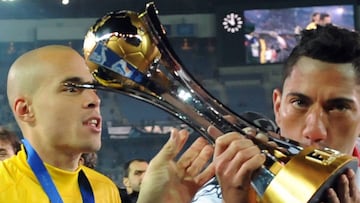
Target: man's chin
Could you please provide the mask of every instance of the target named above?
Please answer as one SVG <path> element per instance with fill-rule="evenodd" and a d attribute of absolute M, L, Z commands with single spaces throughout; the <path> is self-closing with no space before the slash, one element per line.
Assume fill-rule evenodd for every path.
<path fill-rule="evenodd" d="M 84 146 L 82 151 L 85 153 L 91 153 L 99 151 L 101 147 L 101 144 L 96 144 L 98 145 Z"/>

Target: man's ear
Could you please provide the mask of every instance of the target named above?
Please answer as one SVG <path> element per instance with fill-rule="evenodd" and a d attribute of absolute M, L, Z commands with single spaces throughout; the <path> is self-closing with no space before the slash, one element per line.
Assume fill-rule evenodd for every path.
<path fill-rule="evenodd" d="M 129 178 L 127 177 L 123 177 L 123 181 L 122 181 L 124 186 L 126 187 L 130 187 L 129 180 Z"/>
<path fill-rule="evenodd" d="M 281 98 L 282 94 L 280 89 L 275 89 L 273 92 L 273 98 L 272 96 L 273 102 L 273 109 L 275 117 L 275 120 L 278 126 L 279 126 L 280 122 L 281 122 L 279 114 L 281 103 Z"/>
<path fill-rule="evenodd" d="M 14 112 L 16 116 L 17 117 L 21 120 L 26 122 L 30 122 L 34 120 L 34 114 L 31 107 L 30 102 L 24 98 L 20 98 L 16 100 L 14 106 Z"/>

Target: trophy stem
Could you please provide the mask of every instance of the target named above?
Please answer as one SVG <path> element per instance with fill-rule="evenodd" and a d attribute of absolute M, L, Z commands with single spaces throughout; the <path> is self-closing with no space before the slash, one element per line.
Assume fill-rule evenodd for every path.
<path fill-rule="evenodd" d="M 273 154 L 274 149 L 283 154 L 281 158 L 298 154 L 303 149 L 294 143 L 290 143 L 286 140 L 280 139 L 270 136 L 268 132 L 260 126 L 259 126 L 235 113 L 209 94 L 187 71 L 167 39 L 166 34 L 157 16 L 157 11 L 153 4 L 151 3 L 147 5 L 146 12 L 140 15 L 148 29 L 149 33 L 161 54 L 160 64 L 164 65 L 172 83 L 168 93 L 158 96 L 166 100 L 176 108 L 185 111 L 181 115 L 179 112 L 176 116 L 182 120 L 188 119 L 187 124 L 188 123 L 194 120 L 199 121 L 195 127 L 202 135 L 207 134 L 206 129 L 211 125 L 213 125 L 224 133 L 235 131 L 242 133 L 245 137 L 247 135 L 242 129 L 246 127 L 251 127 L 267 135 L 270 139 L 278 144 L 278 147 L 271 146 L 267 142 L 263 142 L 251 136 L 247 136 L 247 137 L 255 142 L 261 149 L 269 151 Z M 236 122 L 232 123 L 227 120 L 226 117 L 230 117 L 236 120 Z M 214 138 L 212 138 L 209 142 L 214 143 Z M 180 94 L 181 92 L 185 92 L 185 94 Z"/>

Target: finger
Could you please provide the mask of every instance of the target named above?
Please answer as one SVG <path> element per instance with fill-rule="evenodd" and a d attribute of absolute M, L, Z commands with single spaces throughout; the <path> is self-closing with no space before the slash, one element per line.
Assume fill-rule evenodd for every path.
<path fill-rule="evenodd" d="M 248 135 L 253 136 L 257 135 L 256 134 L 256 130 L 254 128 L 250 127 L 245 127 L 247 128 L 243 128 L 242 131 Z"/>
<path fill-rule="evenodd" d="M 179 132 L 177 129 L 172 129 L 171 134 L 169 139 L 158 153 L 152 160 L 149 164 L 155 165 L 160 164 L 160 165 L 170 160 L 174 159 L 177 154 L 182 148 L 184 144 L 188 138 L 188 133 L 185 133 L 188 131 L 183 131 L 183 130 Z"/>
<path fill-rule="evenodd" d="M 240 134 L 236 132 L 232 132 L 225 134 L 217 139 L 216 138 L 215 145 L 214 157 L 221 155 L 228 147 L 231 143 L 232 142 L 239 139 L 244 139 L 244 137 Z"/>
<path fill-rule="evenodd" d="M 173 158 L 182 150 L 189 136 L 189 131 L 188 131 L 185 129 L 178 130 L 174 128 L 173 130 L 175 135 L 176 137 L 178 139 L 174 139 L 176 140 L 176 150 L 174 152 L 174 156 Z M 177 135 L 178 133 L 178 136 L 176 136 Z"/>
<path fill-rule="evenodd" d="M 342 174 L 339 179 L 339 181 L 336 187 L 336 191 L 335 191 L 337 194 L 338 199 L 339 197 L 340 202 L 345 202 L 350 198 L 349 187 L 349 181 L 346 175 L 344 174 Z"/>
<path fill-rule="evenodd" d="M 234 117 L 230 115 L 225 115 L 224 118 L 226 120 L 232 124 L 236 124 L 237 123 L 237 119 Z"/>
<path fill-rule="evenodd" d="M 268 142 L 269 139 L 267 135 L 263 133 L 258 133 L 258 135 L 257 133 L 255 137 L 259 140 L 263 142 Z"/>
<path fill-rule="evenodd" d="M 327 191 L 327 201 L 325 202 L 332 203 L 340 203 L 340 200 L 339 200 L 335 191 L 333 188 L 329 188 Z"/>
<path fill-rule="evenodd" d="M 187 174 L 193 177 L 197 175 L 207 164 L 211 158 L 213 153 L 213 147 L 209 145 L 208 145 L 203 148 L 198 156 L 195 156 L 195 159 L 192 161 L 190 166 L 188 168 L 187 166 L 186 172 Z"/>
<path fill-rule="evenodd" d="M 275 138 L 281 139 L 280 138 L 282 137 L 280 135 L 274 132 L 270 131 L 268 131 L 269 135 Z"/>
<path fill-rule="evenodd" d="M 286 150 L 286 148 L 279 147 L 276 142 L 272 141 L 268 141 L 270 142 L 266 142 L 271 146 L 277 148 L 281 150 Z"/>
<path fill-rule="evenodd" d="M 255 146 L 251 140 L 247 139 L 238 139 L 236 140 L 231 141 L 230 145 L 224 149 L 222 153 L 214 156 L 214 160 L 217 173 L 218 172 L 227 174 L 231 176 L 230 174 L 234 174 L 235 172 L 230 170 L 235 170 L 237 171 L 240 167 L 241 164 L 251 157 L 255 152 L 251 150 L 256 150 L 256 153 L 260 153 L 260 150 Z M 215 152 L 216 150 L 218 146 L 215 146 Z"/>
<path fill-rule="evenodd" d="M 194 178 L 195 183 L 199 184 L 198 185 L 198 186 L 202 186 L 203 185 L 207 182 L 213 177 L 215 176 L 215 168 L 213 163 L 210 163 L 201 173 Z"/>
<path fill-rule="evenodd" d="M 247 162 L 249 160 L 254 156 L 255 156 L 261 153 L 258 147 L 252 144 L 253 143 L 249 140 L 245 140 L 243 141 L 241 140 L 243 146 L 229 147 L 227 151 L 226 151 L 221 155 L 223 158 L 219 157 L 222 159 L 219 163 L 219 167 L 216 167 L 217 171 L 222 171 L 222 173 L 227 174 L 231 176 L 235 175 L 239 170 L 243 168 L 243 164 Z M 249 143 L 244 143 L 244 141 L 246 141 Z"/>
<path fill-rule="evenodd" d="M 247 127 L 242 129 L 244 133 L 245 132 L 248 135 L 253 136 L 259 140 L 263 142 L 267 142 L 269 139 L 267 134 L 260 132 L 259 133 L 256 131 L 257 130 L 251 127 Z"/>
<path fill-rule="evenodd" d="M 181 156 L 177 162 L 177 164 L 178 168 L 183 169 L 185 169 L 189 167 L 192 163 L 199 155 L 205 147 L 206 145 L 207 147 L 208 143 L 204 138 L 200 137 L 195 140 L 195 141 Z"/>
<path fill-rule="evenodd" d="M 214 126 L 212 126 L 212 125 L 208 127 L 207 131 L 211 137 L 215 138 L 213 139 L 215 140 L 219 137 L 223 135 L 224 133 L 222 132 Z"/>
<path fill-rule="evenodd" d="M 358 190 L 359 192 L 356 182 L 356 177 L 355 173 L 352 169 L 348 169 L 346 174 L 349 181 L 349 187 L 350 197 L 354 197 L 355 199 L 360 198 L 356 196 L 359 194 Z"/>
<path fill-rule="evenodd" d="M 236 174 L 233 178 L 233 180 L 241 184 L 239 185 L 242 186 L 248 185 L 248 184 L 251 180 L 252 174 L 263 165 L 266 159 L 265 155 L 263 154 L 258 154 L 253 156 L 248 160 L 241 166 L 240 170 L 238 170 Z"/>

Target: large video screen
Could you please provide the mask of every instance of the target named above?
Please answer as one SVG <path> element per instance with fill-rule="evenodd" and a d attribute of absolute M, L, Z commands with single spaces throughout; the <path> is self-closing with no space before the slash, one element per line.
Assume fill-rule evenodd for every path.
<path fill-rule="evenodd" d="M 331 23 L 331 24 L 353 30 L 356 28 L 355 23 L 355 9 L 353 4 L 345 4 L 343 5 L 330 5 L 299 7 L 262 9 L 239 9 L 233 8 L 223 9 L 218 16 L 218 30 L 217 40 L 221 49 L 222 54 L 220 56 L 219 65 L 223 66 L 246 65 L 259 64 L 282 63 L 289 55 L 293 47 L 297 44 L 301 30 L 306 29 L 313 29 L 315 24 L 320 26 Z"/>

